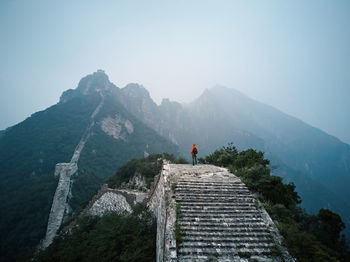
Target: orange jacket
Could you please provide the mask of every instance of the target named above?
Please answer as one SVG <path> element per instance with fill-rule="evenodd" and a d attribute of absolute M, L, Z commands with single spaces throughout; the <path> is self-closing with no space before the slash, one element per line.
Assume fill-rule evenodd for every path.
<path fill-rule="evenodd" d="M 193 151 L 194 151 L 194 148 L 196 148 L 196 145 L 194 144 L 191 150 L 191 154 L 194 155 L 195 155 Z M 198 150 L 197 148 L 197 152 L 198 154 Z"/>

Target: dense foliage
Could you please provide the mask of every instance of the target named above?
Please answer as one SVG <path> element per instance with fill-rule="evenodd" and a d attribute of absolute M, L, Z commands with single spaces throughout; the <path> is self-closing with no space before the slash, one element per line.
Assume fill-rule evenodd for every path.
<path fill-rule="evenodd" d="M 252 149 L 239 152 L 232 143 L 226 146 L 205 157 L 200 159 L 201 162 L 226 167 L 233 173 L 240 177 L 250 190 L 256 193 L 270 215 L 274 220 L 284 238 L 284 243 L 292 255 L 302 262 L 308 262 L 313 261 L 317 262 L 340 261 L 350 261 L 349 250 L 346 244 L 344 236 L 340 235 L 345 226 L 339 215 L 327 209 L 321 209 L 317 215 L 309 215 L 302 209 L 298 205 L 301 201 L 295 189 L 294 183 L 284 184 L 281 178 L 276 176 L 270 175 L 269 160 L 265 159 L 263 152 L 258 152 Z"/>
<path fill-rule="evenodd" d="M 129 161 L 124 165 L 120 168 L 118 170 L 114 175 L 110 177 L 107 181 L 109 187 L 114 188 L 120 186 L 123 182 L 127 183 L 135 174 L 141 174 L 146 180 L 146 184 L 149 189 L 151 182 L 153 182 L 154 178 L 160 171 L 162 167 L 163 161 L 165 159 L 178 164 L 183 163 L 187 163 L 186 159 L 180 158 L 176 158 L 173 154 L 164 153 L 162 154 L 152 154 L 145 158 L 135 158 Z"/>
<path fill-rule="evenodd" d="M 93 217 L 83 217 L 73 229 L 71 233 L 68 233 L 58 236 L 50 246 L 45 250 L 38 254 L 34 261 L 41 262 L 64 262 L 95 261 L 105 262 L 103 261 L 130 262 L 144 262 L 155 261 L 156 243 L 156 223 L 150 211 L 143 205 L 136 205 L 131 213 L 118 214 L 116 213 L 110 213 L 105 215 L 101 218 Z"/>

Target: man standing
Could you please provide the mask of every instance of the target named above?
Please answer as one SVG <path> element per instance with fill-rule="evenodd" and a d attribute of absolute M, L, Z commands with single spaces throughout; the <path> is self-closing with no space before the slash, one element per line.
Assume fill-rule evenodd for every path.
<path fill-rule="evenodd" d="M 193 165 L 197 164 L 197 156 L 196 156 L 198 152 L 198 149 L 196 148 L 196 144 L 193 144 L 193 146 L 191 150 L 192 157 L 192 161 Z"/>

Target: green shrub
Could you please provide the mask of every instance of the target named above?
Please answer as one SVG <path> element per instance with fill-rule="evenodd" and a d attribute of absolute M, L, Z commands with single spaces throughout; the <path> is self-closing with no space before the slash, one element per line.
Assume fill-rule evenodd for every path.
<path fill-rule="evenodd" d="M 305 261 L 349 261 L 349 250 L 346 244 L 345 237 L 339 235 L 345 226 L 340 216 L 327 209 L 321 209 L 317 216 L 311 216 L 298 206 L 301 202 L 299 195 L 295 191 L 294 183 L 284 184 L 282 178 L 270 175 L 269 160 L 263 158 L 265 153 L 251 149 L 239 152 L 231 142 L 227 147 L 224 147 L 205 157 L 200 159 L 201 163 L 207 163 L 226 167 L 231 172 L 239 176 L 249 189 L 257 194 L 260 200 L 269 214 L 277 223 L 279 229 L 284 238 L 284 244 L 287 246 L 290 253 L 301 262 Z M 279 255 L 280 251 L 276 249 L 274 253 Z"/>
<path fill-rule="evenodd" d="M 173 163 L 187 163 L 186 159 L 180 158 L 176 158 L 173 154 L 164 153 L 162 154 L 152 154 L 145 158 L 135 158 L 129 161 L 117 170 L 117 172 L 107 180 L 108 187 L 115 188 L 119 186 L 124 182 L 127 183 L 134 175 L 138 173 L 145 177 L 147 186 L 149 188 L 155 177 L 161 170 L 163 163 L 163 159 L 168 160 Z"/>

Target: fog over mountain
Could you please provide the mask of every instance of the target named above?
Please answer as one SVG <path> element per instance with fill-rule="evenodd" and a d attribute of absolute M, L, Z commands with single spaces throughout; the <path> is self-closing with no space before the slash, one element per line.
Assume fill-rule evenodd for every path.
<path fill-rule="evenodd" d="M 64 1 L 51 2 L 41 1 L 0 1 L 0 31 L 2 38 L 0 45 L 0 131 L 21 121 L 32 113 L 44 109 L 57 102 L 60 95 L 68 87 L 75 86 L 81 77 L 99 68 L 105 69 L 111 80 L 121 86 L 134 82 L 142 83 L 146 87 L 157 104 L 166 97 L 179 102 L 190 102 L 200 95 L 204 90 L 218 84 L 234 88 L 257 100 L 273 106 L 331 134 L 350 144 L 349 98 L 350 38 L 350 2 L 345 0 L 333 1 L 320 0 L 279 2 L 253 2 L 224 0 L 219 2 L 194 0 L 190 1 L 114 1 L 88 2 L 79 0 L 74 2 Z"/>
<path fill-rule="evenodd" d="M 200 151 L 203 156 L 232 141 L 241 150 L 251 147 L 263 151 L 275 167 L 273 173 L 284 177 L 286 182 L 293 181 L 297 186 L 297 190 L 303 198 L 303 206 L 314 213 L 322 207 L 327 207 L 341 214 L 349 226 L 350 219 L 350 205 L 346 202 L 350 195 L 349 191 L 350 181 L 350 146 L 336 138 L 294 117 L 288 115 L 271 106 L 253 100 L 235 89 L 218 86 L 206 90 L 195 100 L 191 103 L 184 105 L 164 99 L 158 107 L 151 99 L 149 95 L 143 87 L 134 84 L 124 89 L 125 99 L 124 106 L 145 123 L 162 135 L 177 144 L 184 155 L 188 155 L 189 144 L 195 143 L 199 145 Z M 135 98 L 138 93 L 137 104 L 130 103 L 130 98 Z"/>

